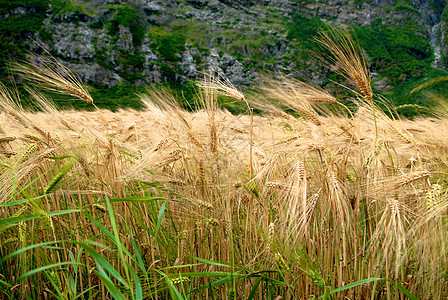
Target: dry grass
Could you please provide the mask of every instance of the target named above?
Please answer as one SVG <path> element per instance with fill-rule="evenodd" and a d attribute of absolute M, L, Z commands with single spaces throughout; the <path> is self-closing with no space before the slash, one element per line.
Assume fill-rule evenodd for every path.
<path fill-rule="evenodd" d="M 324 105 L 333 105 L 331 110 L 315 106 L 314 99 L 327 94 L 296 82 L 271 83 L 263 88 L 266 96 L 281 100 L 298 114 L 290 115 L 278 108 L 263 116 L 249 115 L 235 116 L 216 107 L 217 93 L 232 95 L 251 106 L 238 90 L 223 80 L 204 83 L 201 95 L 204 109 L 189 114 L 177 105 L 173 96 L 163 91 L 150 91 L 142 99 L 148 107 L 145 111 L 124 110 L 114 113 L 108 111 L 82 112 L 54 110 L 38 92 L 33 94 L 44 111 L 37 113 L 26 112 L 16 105 L 14 93 L 1 88 L 0 216 L 0 293 L 8 299 L 47 297 L 72 299 L 78 296 L 91 299 L 132 298 L 164 299 L 168 297 L 199 299 L 264 299 L 305 299 L 327 295 L 332 290 L 363 279 L 384 278 L 392 280 L 423 299 L 447 298 L 447 198 L 448 136 L 439 133 L 448 130 L 448 118 L 409 121 L 390 118 L 374 105 L 366 86 L 360 86 L 363 96 L 354 115 L 348 117 L 345 107 L 331 99 Z M 374 281 L 332 295 L 338 299 L 375 299 L 404 297 L 400 289 L 386 281 Z M 358 68 L 363 63 L 347 59 Z"/>
<path fill-rule="evenodd" d="M 447 120 L 394 121 L 382 115 L 377 124 L 379 135 L 376 140 L 370 107 L 362 107 L 353 119 L 335 116 L 319 117 L 320 123 L 307 122 L 290 115 L 286 118 L 275 116 L 234 116 L 217 108 L 188 113 L 172 105 L 160 108 L 149 103 L 147 111 L 102 111 L 110 136 L 104 133 L 104 123 L 96 112 L 55 111 L 38 113 L 17 112 L 17 118 L 11 119 L 8 114 L 0 114 L 0 125 L 6 134 L 1 145 L 12 155 L 2 154 L 2 165 L 9 167 L 2 172 L 2 206 L 31 193 L 38 197 L 40 190 L 45 196 L 35 205 L 2 207 L 2 217 L 25 216 L 28 212 L 40 215 L 66 207 L 82 209 L 94 204 L 91 213 L 99 217 L 101 204 L 95 204 L 106 195 L 116 198 L 156 193 L 165 198 L 174 224 L 164 223 L 163 227 L 171 237 L 179 233 L 177 254 L 165 249 L 154 239 L 141 233 L 145 226 L 152 227 L 155 221 L 141 205 L 137 207 L 117 203 L 114 209 L 123 217 L 123 224 L 133 224 L 132 234 L 144 248 L 152 249 L 147 259 L 148 266 L 160 260 L 159 267 L 170 266 L 169 257 L 178 259 L 177 265 L 192 263 L 195 256 L 213 261 L 230 262 L 255 270 L 278 268 L 291 286 L 285 289 L 278 286 L 275 293 L 319 295 L 323 287 L 339 287 L 363 278 L 386 277 L 397 281 L 413 292 L 428 299 L 447 294 L 442 277 L 447 262 L 445 240 L 433 239 L 446 231 L 446 148 L 437 146 L 448 143 L 445 136 L 428 134 L 432 128 L 448 128 Z M 98 232 L 84 218 L 67 217 L 44 217 L 40 224 L 23 222 L 15 227 L 2 230 L 3 252 L 22 248 L 30 243 L 47 241 L 46 231 L 57 240 L 67 239 L 70 231 L 79 242 L 91 238 Z M 382 292 L 380 287 L 353 288 L 347 297 L 368 297 Z M 412 128 L 412 143 L 400 138 L 394 128 Z M 235 284 L 238 294 L 248 296 L 252 286 L 249 281 Z M 250 129 L 253 133 L 253 179 L 246 177 L 250 169 Z M 73 163 L 63 158 L 70 166 L 62 165 L 56 157 L 73 156 Z M 81 284 L 83 288 L 92 287 L 95 281 L 92 277 Z M 340 124 L 350 124 L 351 135 L 341 128 Z M 51 259 L 62 262 L 68 253 L 60 253 L 61 257 Z M 220 297 L 226 297 L 226 287 L 222 286 Z M 41 131 L 50 133 L 46 141 L 41 135 Z M 22 229 L 27 225 L 26 232 L 36 232 L 30 237 Z M 69 247 L 74 254 L 79 253 L 76 247 Z M 124 235 L 127 228 L 120 225 L 120 230 Z M 52 288 L 45 284 L 37 290 Z M 149 182 L 154 188 L 142 188 Z M 22 285 L 24 293 L 30 288 Z M 24 264 L 23 272 L 30 267 Z M 391 288 L 388 293 L 398 293 Z"/>

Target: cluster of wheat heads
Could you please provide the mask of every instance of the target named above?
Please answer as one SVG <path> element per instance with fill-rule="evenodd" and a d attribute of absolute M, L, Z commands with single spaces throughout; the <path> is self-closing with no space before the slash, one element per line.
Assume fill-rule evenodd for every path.
<path fill-rule="evenodd" d="M 408 291 L 422 299 L 439 299 L 447 297 L 447 187 L 446 178 L 448 138 L 440 133 L 448 128 L 447 118 L 411 121 L 393 119 L 373 104 L 368 76 L 355 72 L 366 72 L 363 64 L 344 72 L 360 90 L 357 112 L 351 116 L 329 93 L 291 79 L 268 83 L 263 89 L 265 96 L 280 101 L 297 113 L 291 115 L 275 107 L 263 116 L 233 115 L 218 108 L 216 102 L 219 93 L 244 101 L 245 97 L 225 80 L 209 78 L 200 85 L 199 97 L 204 109 L 191 113 L 180 108 L 172 95 L 165 91 L 151 90 L 141 98 L 147 105 L 146 111 L 92 112 L 57 111 L 38 90 L 44 88 L 70 95 L 89 102 L 91 98 L 68 71 L 46 61 L 17 68 L 31 83 L 44 84 L 27 88 L 43 111 L 38 113 L 25 112 L 18 105 L 17 93 L 1 87 L 0 142 L 0 290 L 3 298 L 167 299 L 304 299 L 322 296 L 341 299 L 400 298 Z M 361 280 L 365 281 L 347 290 L 342 288 Z M 353 49 L 336 52 L 358 55 Z M 360 58 L 346 57 L 348 63 Z M 323 41 L 332 37 L 323 35 Z"/>

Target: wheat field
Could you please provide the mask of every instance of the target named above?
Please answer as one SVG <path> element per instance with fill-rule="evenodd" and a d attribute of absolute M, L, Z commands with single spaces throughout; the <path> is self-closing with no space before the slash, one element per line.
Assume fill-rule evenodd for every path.
<path fill-rule="evenodd" d="M 321 43 L 339 42 L 327 45 L 335 61 L 342 61 L 340 71 L 359 92 L 355 109 L 349 110 L 326 91 L 291 79 L 266 81 L 260 89 L 265 99 L 249 99 L 223 78 L 209 78 L 199 85 L 198 95 L 202 109 L 192 112 L 181 109 L 170 92 L 153 89 L 141 97 L 147 108 L 142 111 L 122 110 L 115 113 L 98 109 L 92 112 L 58 111 L 41 91 L 48 90 L 67 94 L 94 105 L 94 100 L 73 75 L 59 65 L 45 61 L 15 66 L 30 83 L 28 88 L 41 112 L 26 112 L 19 106 L 17 93 L 1 86 L 0 97 L 0 294 L 3 299 L 403 299 L 445 299 L 448 295 L 447 237 L 448 233 L 447 214 L 448 116 L 441 107 L 436 117 L 406 120 L 376 104 L 365 65 L 352 43 L 343 35 L 334 36 L 322 34 Z M 246 114 L 235 116 L 217 106 L 218 95 L 225 95 L 247 104 Z M 252 113 L 253 107 L 263 107 L 261 116 Z"/>

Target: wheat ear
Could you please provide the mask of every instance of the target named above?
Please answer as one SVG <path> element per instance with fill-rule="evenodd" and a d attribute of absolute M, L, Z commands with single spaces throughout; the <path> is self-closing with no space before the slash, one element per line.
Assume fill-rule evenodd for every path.
<path fill-rule="evenodd" d="M 73 161 L 71 160 L 64 165 L 56 175 L 52 178 L 50 182 L 47 186 L 44 191 L 44 194 L 48 194 L 54 191 L 56 187 L 56 186 L 61 180 L 64 176 L 65 175 L 69 172 L 73 165 Z"/>
<path fill-rule="evenodd" d="M 30 62 L 14 63 L 12 66 L 12 70 L 24 76 L 24 78 L 34 85 L 38 85 L 42 88 L 48 91 L 65 95 L 69 95 L 82 100 L 90 104 L 93 104 L 93 99 L 85 87 L 81 83 L 78 77 L 55 59 L 53 58 L 47 58 L 39 56 L 34 56 L 34 62 Z"/>

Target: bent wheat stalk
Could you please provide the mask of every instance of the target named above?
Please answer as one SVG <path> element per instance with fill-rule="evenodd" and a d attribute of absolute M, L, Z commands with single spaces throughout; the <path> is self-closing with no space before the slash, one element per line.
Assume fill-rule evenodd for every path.
<path fill-rule="evenodd" d="M 33 56 L 35 62 L 25 62 L 12 64 L 12 70 L 23 75 L 25 79 L 34 85 L 37 85 L 46 90 L 52 92 L 71 96 L 83 100 L 89 104 L 93 104 L 93 100 L 87 89 L 82 84 L 76 75 L 69 70 L 55 59 L 53 58 L 47 58 L 39 56 Z"/>

